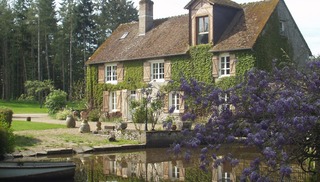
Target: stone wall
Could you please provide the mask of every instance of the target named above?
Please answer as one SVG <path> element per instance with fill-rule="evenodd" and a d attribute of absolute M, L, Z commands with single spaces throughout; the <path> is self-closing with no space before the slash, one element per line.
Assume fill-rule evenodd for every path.
<path fill-rule="evenodd" d="M 146 144 L 146 148 L 160 148 L 169 147 L 174 143 L 182 141 L 183 137 L 182 132 L 180 131 L 149 131 L 145 133 Z"/>

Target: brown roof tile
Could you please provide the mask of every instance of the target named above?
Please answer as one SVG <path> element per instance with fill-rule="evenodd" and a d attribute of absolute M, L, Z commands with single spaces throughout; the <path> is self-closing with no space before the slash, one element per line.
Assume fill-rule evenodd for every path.
<path fill-rule="evenodd" d="M 138 22 L 123 24 L 121 24 L 112 34 L 95 52 L 89 59 L 86 64 L 96 64 L 100 63 L 122 61 L 142 59 L 149 59 L 169 56 L 186 54 L 189 48 L 189 15 L 183 15 L 162 19 L 154 20 L 154 27 L 143 36 L 138 35 Z M 264 1 L 242 4 L 242 10 L 239 11 L 227 29 L 218 42 L 213 46 L 212 51 L 218 52 L 247 49 L 251 49 L 254 45 L 257 39 L 280 0 L 266 0 Z M 120 39 L 126 31 L 128 34 L 125 38 Z"/>
<path fill-rule="evenodd" d="M 189 46 L 189 30 L 188 15 L 178 16 L 169 18 L 154 20 L 154 27 L 143 36 L 139 36 L 138 29 L 138 22 L 123 24 L 121 24 L 112 34 L 95 52 L 89 59 L 86 64 L 94 64 L 99 63 L 120 61 L 141 59 L 159 57 L 173 55 L 185 54 L 188 50 Z M 124 39 L 120 39 L 126 31 L 128 34 Z"/>
<path fill-rule="evenodd" d="M 271 15 L 274 11 L 276 7 L 280 0 L 266 0 L 264 1 L 242 4 L 243 11 L 239 11 L 225 32 L 217 43 L 212 49 L 213 52 L 217 52 L 235 50 L 247 49 L 251 49 L 255 43 L 258 37 L 262 31 Z"/>
<path fill-rule="evenodd" d="M 236 8 L 240 9 L 242 7 L 239 4 L 233 1 L 229 0 L 207 0 L 210 2 L 214 4 L 217 4 L 230 7 Z M 185 7 L 185 9 L 187 9 L 191 6 L 193 2 L 198 1 L 196 0 L 191 0 Z"/>

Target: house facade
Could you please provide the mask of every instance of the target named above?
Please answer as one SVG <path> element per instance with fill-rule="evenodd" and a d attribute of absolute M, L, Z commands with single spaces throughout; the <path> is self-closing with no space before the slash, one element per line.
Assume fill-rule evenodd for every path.
<path fill-rule="evenodd" d="M 95 52 L 86 63 L 88 72 L 87 77 L 87 92 L 92 106 L 99 108 L 106 113 L 121 112 L 123 120 L 131 120 L 131 114 L 128 107 L 131 99 L 141 99 L 144 95 L 143 89 L 147 84 L 152 85 L 152 95 L 156 94 L 162 87 L 173 81 L 179 82 L 181 76 L 192 78 L 206 82 L 223 84 L 237 74 L 242 74 L 253 67 L 264 69 L 271 69 L 272 61 L 284 59 L 284 54 L 299 65 L 311 56 L 310 50 L 283 0 L 270 0 L 241 4 L 228 0 L 191 0 L 184 8 L 189 10 L 189 14 L 154 20 L 153 17 L 153 6 L 157 6 L 150 0 L 141 0 L 139 4 L 139 22 L 132 22 L 120 25 L 112 34 Z M 167 89 L 165 93 L 163 110 L 166 114 L 171 106 L 175 106 L 174 114 L 178 115 L 185 112 L 184 103 L 182 97 L 183 93 L 176 89 L 171 91 Z"/>

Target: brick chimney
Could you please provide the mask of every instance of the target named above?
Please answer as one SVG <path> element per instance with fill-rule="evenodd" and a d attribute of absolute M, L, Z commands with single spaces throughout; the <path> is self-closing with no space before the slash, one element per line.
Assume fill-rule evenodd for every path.
<path fill-rule="evenodd" d="M 145 35 L 147 31 L 149 31 L 153 26 L 153 4 L 154 4 L 152 0 L 140 0 L 139 5 L 139 35 Z"/>

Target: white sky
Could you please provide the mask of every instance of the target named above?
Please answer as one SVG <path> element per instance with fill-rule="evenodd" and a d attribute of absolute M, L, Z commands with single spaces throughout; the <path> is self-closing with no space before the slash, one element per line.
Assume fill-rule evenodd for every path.
<path fill-rule="evenodd" d="M 313 55 L 317 56 L 320 55 L 320 9 L 319 11 L 320 4 L 320 0 L 284 0 L 301 32 L 309 46 L 311 50 Z M 189 12 L 183 8 L 187 5 L 190 0 L 153 0 L 154 4 L 154 19 L 163 18 L 184 14 Z M 256 0 L 232 0 L 238 3 L 242 3 L 258 1 Z M 136 8 L 138 8 L 140 0 L 132 0 L 134 3 Z"/>

